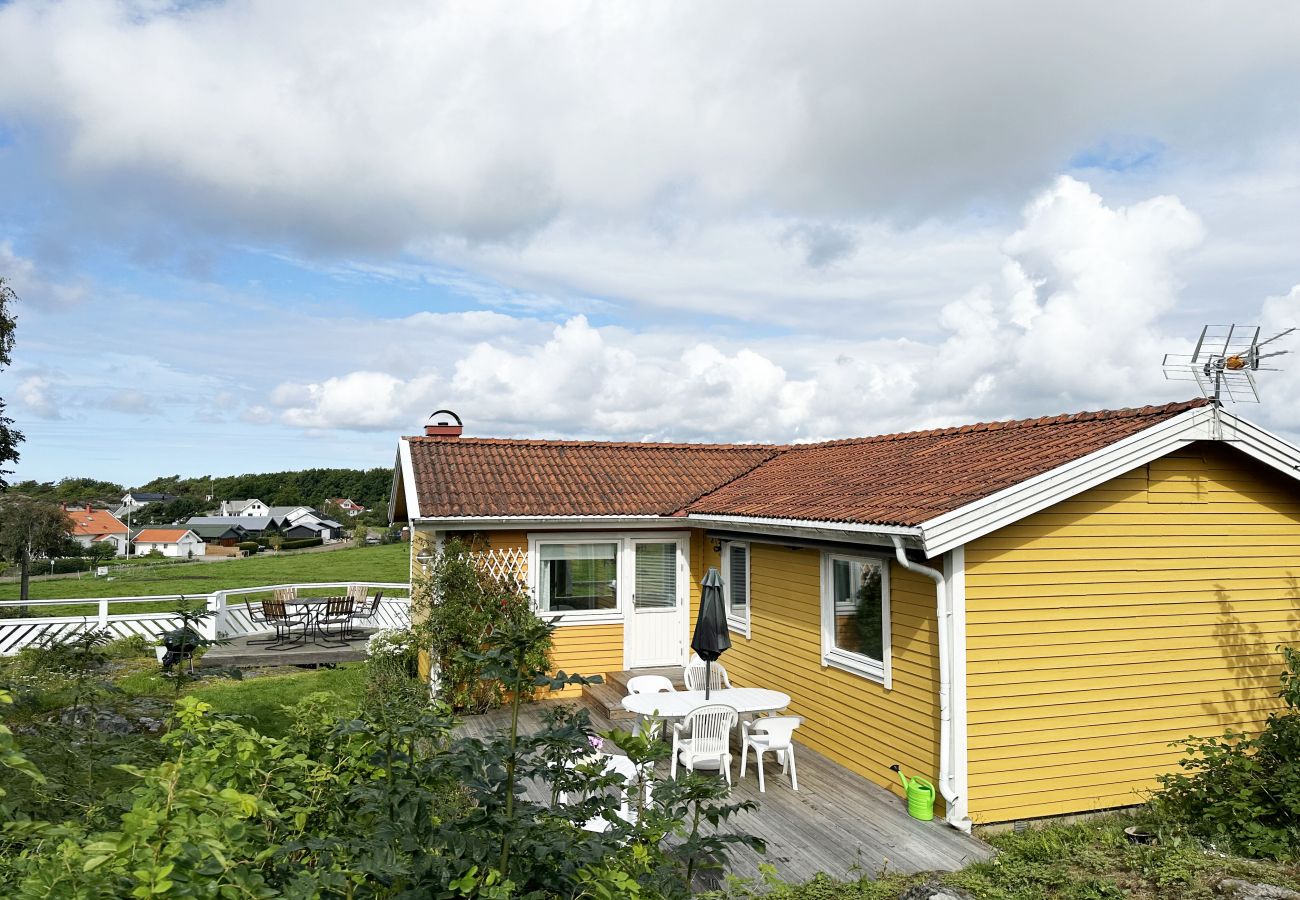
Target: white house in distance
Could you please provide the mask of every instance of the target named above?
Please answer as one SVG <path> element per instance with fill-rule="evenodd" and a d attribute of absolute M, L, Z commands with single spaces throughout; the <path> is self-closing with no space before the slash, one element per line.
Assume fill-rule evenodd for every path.
<path fill-rule="evenodd" d="M 114 544 L 116 556 L 126 556 L 129 542 L 127 526 L 107 510 L 97 510 L 88 504 L 83 508 L 70 508 L 64 503 L 62 507 L 72 523 L 72 538 L 83 547 L 89 547 L 92 543 L 109 542 Z"/>
<path fill-rule="evenodd" d="M 133 540 L 136 555 L 141 555 L 156 551 L 160 552 L 163 556 L 185 558 L 202 556 L 206 555 L 206 545 L 196 533 L 186 528 L 147 528 L 140 531 Z"/>
<path fill-rule="evenodd" d="M 151 503 L 165 503 L 177 499 L 179 495 L 151 492 L 128 492 L 122 499 L 119 511 L 123 513 L 128 510 L 137 510 Z"/>
<path fill-rule="evenodd" d="M 244 500 L 238 500 L 222 501 L 218 515 L 222 517 L 234 516 L 263 517 L 270 515 L 270 508 L 259 499 L 252 498 Z"/>
<path fill-rule="evenodd" d="M 353 501 L 349 498 L 328 498 L 325 504 L 335 504 L 349 516 L 354 517 L 361 513 L 366 512 L 367 508 L 360 504 Z"/>

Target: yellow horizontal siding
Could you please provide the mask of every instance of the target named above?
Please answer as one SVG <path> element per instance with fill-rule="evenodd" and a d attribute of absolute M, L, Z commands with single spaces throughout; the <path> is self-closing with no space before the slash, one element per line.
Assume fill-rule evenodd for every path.
<path fill-rule="evenodd" d="M 1231 728 L 1255 730 L 1277 706 L 1278 644 L 1300 643 L 1300 494 L 1292 481 L 1223 446 L 1207 444 L 1190 447 L 971 543 L 966 550 L 968 713 L 971 816 L 982 823 L 1134 804 L 1156 786 L 1155 774 L 1175 769 L 1182 752 L 1170 743 Z"/>
<path fill-rule="evenodd" d="M 805 718 L 797 734 L 799 741 L 881 785 L 898 792 L 898 780 L 888 767 L 899 762 L 907 772 L 936 778 L 938 765 L 937 663 L 934 586 L 932 581 L 891 565 L 891 634 L 893 690 L 852 673 L 821 665 L 821 596 L 820 551 L 813 549 L 791 549 L 757 543 L 751 544 L 751 639 L 733 632 L 732 647 L 721 659 L 734 685 L 775 688 L 791 695 L 791 711 Z M 719 555 L 706 540 L 693 555 L 695 583 L 710 566 L 720 566 Z"/>

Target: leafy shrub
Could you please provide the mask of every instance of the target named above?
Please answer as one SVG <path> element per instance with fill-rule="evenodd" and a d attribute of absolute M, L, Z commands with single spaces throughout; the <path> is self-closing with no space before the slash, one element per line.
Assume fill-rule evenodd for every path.
<path fill-rule="evenodd" d="M 249 555 L 255 554 L 262 548 L 258 541 L 254 540 L 250 540 L 237 543 L 237 548 Z"/>
<path fill-rule="evenodd" d="M 125 659 L 154 656 L 154 641 L 139 635 L 131 635 L 126 637 L 118 638 L 107 643 L 103 649 L 107 657 L 117 659 Z"/>
<path fill-rule="evenodd" d="M 93 567 L 93 561 L 79 556 L 75 557 L 60 557 L 49 560 L 33 560 L 30 571 L 32 575 L 53 574 L 69 574 L 79 572 L 91 571 Z"/>
<path fill-rule="evenodd" d="M 557 708 L 537 734 L 508 733 L 484 739 L 456 737 L 446 708 L 380 699 L 350 720 L 334 698 L 317 694 L 303 698 L 291 712 L 292 724 L 284 738 L 267 737 L 232 719 L 212 715 L 210 706 L 190 696 L 178 702 L 175 726 L 160 741 L 168 757 L 155 765 L 128 769 L 135 783 L 121 800 L 90 815 L 49 822 L 12 808 L 0 837 L 0 896 L 22 900 L 41 898 L 200 897 L 386 898 L 407 897 L 632 897 L 661 900 L 690 896 L 692 879 L 703 868 L 720 866 L 735 842 L 761 848 L 759 840 L 724 831 L 729 816 L 754 804 L 727 804 L 722 779 L 693 774 L 657 781 L 635 824 L 616 816 L 617 799 L 605 791 L 623 780 L 596 766 L 572 763 L 590 753 L 591 727 L 586 712 Z M 554 688 L 586 681 L 579 676 L 548 676 L 527 664 L 537 646 L 549 643 L 551 627 L 534 619 L 507 622 L 493 632 L 478 655 L 483 674 L 501 680 L 517 705 L 523 685 L 540 682 Z M 611 736 L 640 767 L 666 759 L 669 749 L 661 742 L 616 731 Z M 37 783 L 43 776 L 0 728 L 0 771 Z M 531 778 L 588 799 L 561 805 L 530 802 L 520 787 Z M 605 818 L 611 827 L 601 834 L 581 827 L 590 818 Z"/>
<path fill-rule="evenodd" d="M 479 565 L 472 548 L 455 538 L 445 545 L 428 574 L 412 580 L 412 611 L 420 644 L 429 648 L 431 659 L 437 669 L 438 696 L 456 711 L 481 712 L 501 706 L 508 696 L 501 682 L 483 679 L 483 662 L 479 655 L 496 628 L 537 620 L 527 593 L 518 579 L 492 576 Z M 549 657 L 549 638 L 532 649 L 529 666 L 545 671 Z M 533 688 L 526 684 L 522 689 L 527 697 L 533 695 Z"/>
<path fill-rule="evenodd" d="M 1228 730 L 1220 737 L 1190 739 L 1182 743 L 1189 755 L 1180 761 L 1182 771 L 1159 777 L 1163 789 L 1151 802 L 1157 815 L 1186 827 L 1190 832 L 1221 847 L 1247 856 L 1281 859 L 1300 853 L 1300 648 L 1282 648 L 1285 668 L 1281 675 L 1282 711 L 1271 713 L 1262 732 L 1253 736 Z"/>
<path fill-rule="evenodd" d="M 280 544 L 280 549 L 285 550 L 300 549 L 310 547 L 321 546 L 323 543 L 323 539 L 319 537 L 307 538 L 287 540 L 282 540 Z"/>

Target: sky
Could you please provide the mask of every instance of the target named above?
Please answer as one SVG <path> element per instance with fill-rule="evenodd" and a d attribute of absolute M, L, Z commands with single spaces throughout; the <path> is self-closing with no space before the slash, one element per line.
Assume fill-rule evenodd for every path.
<path fill-rule="evenodd" d="M 1258 324 L 1269 334 L 1300 322 L 1300 6 L 1293 4 L 1056 2 L 909 4 L 725 2 L 205 2 L 10 1 L 0 6 L 0 271 L 19 296 L 17 346 L 0 391 L 26 438 L 15 478 L 99 477 L 130 485 L 160 476 L 392 464 L 398 435 L 416 433 L 435 408 L 457 410 L 469 435 L 708 441 L 802 441 L 1188 399 L 1196 386 L 1164 378 L 1163 354 L 1189 351 L 1203 325 Z M 1259 376 L 1262 401 L 1232 410 L 1300 441 L 1300 354 Z"/>

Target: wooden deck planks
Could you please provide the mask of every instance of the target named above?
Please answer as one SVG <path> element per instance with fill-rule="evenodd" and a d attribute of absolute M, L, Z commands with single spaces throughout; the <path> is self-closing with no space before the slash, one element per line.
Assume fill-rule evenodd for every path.
<path fill-rule="evenodd" d="M 256 667 L 272 665 L 331 665 L 340 663 L 361 661 L 366 658 L 366 640 L 376 629 L 362 629 L 363 637 L 350 641 L 347 647 L 327 647 L 308 642 L 301 646 L 281 651 L 271 650 L 265 645 L 249 645 L 249 639 L 264 640 L 269 634 L 250 634 L 231 639 L 226 643 L 210 647 L 198 662 L 199 667 Z"/>
<path fill-rule="evenodd" d="M 846 879 L 888 872 L 953 871 L 971 862 L 993 856 L 989 846 L 940 822 L 919 822 L 906 815 L 903 800 L 801 744 L 797 750 L 800 790 L 795 793 L 773 759 L 766 760 L 767 792 L 759 793 L 753 764 L 743 780 L 739 778 L 739 755 L 734 758 L 732 772 L 735 784 L 731 799 L 757 801 L 758 809 L 735 817 L 733 827 L 765 839 L 769 847 L 764 855 L 740 847 L 732 853 L 731 873 L 741 877 L 755 877 L 760 863 L 772 864 L 783 879 L 793 883 L 809 880 L 819 872 Z M 506 729 L 509 722 L 508 709 L 465 719 L 459 729 L 462 734 L 481 737 Z M 531 731 L 541 727 L 540 713 L 548 703 L 567 701 L 546 701 L 525 706 L 521 711 L 521 730 Z M 546 802 L 549 794 L 541 785 L 528 785 L 527 796 L 535 802 Z M 598 730 L 608 729 L 608 723 L 592 716 Z"/>

